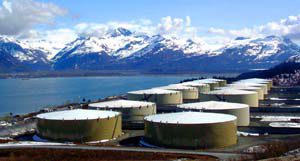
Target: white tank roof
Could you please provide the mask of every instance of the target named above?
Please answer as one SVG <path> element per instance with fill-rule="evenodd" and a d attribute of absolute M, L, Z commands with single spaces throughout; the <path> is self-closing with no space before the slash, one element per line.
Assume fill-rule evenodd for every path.
<path fill-rule="evenodd" d="M 251 91 L 241 90 L 235 89 L 231 89 L 231 88 L 229 89 L 215 90 L 207 92 L 204 93 L 207 94 L 211 94 L 226 95 L 240 95 L 249 94 L 253 94 L 257 92 Z"/>
<path fill-rule="evenodd" d="M 94 110 L 76 109 L 75 110 L 71 110 L 59 111 L 47 113 L 40 114 L 36 116 L 37 118 L 51 120 L 83 120 L 92 119 L 96 119 L 100 118 L 100 119 L 104 118 L 113 117 L 120 114 L 119 112 L 108 111 Z"/>
<path fill-rule="evenodd" d="M 179 91 L 170 90 L 160 89 L 158 88 L 155 88 L 151 89 L 141 90 L 128 92 L 128 94 L 172 94 L 179 93 Z"/>
<path fill-rule="evenodd" d="M 191 82 L 195 82 L 206 83 L 218 83 L 218 81 L 212 80 L 206 80 L 202 79 L 200 80 L 195 80 Z"/>
<path fill-rule="evenodd" d="M 262 84 L 253 82 L 248 82 L 244 81 L 246 82 L 242 82 L 238 81 L 240 82 L 233 82 L 233 84 L 240 84 L 249 86 L 260 87 L 266 87 L 267 85 L 266 84 Z"/>
<path fill-rule="evenodd" d="M 251 78 L 249 79 L 245 79 L 241 81 L 250 81 L 263 82 L 268 82 L 273 81 L 268 79 L 255 78 Z"/>
<path fill-rule="evenodd" d="M 160 123 L 181 124 L 202 124 L 219 123 L 231 121 L 233 121 L 237 119 L 235 116 L 226 114 L 209 113 L 199 112 L 177 112 L 179 113 L 174 113 L 160 114 L 152 115 L 145 117 L 145 120 L 152 122 Z"/>
<path fill-rule="evenodd" d="M 189 86 L 185 86 L 180 84 L 171 84 L 171 85 L 159 87 L 155 87 L 159 89 L 174 90 L 197 90 L 197 88 Z"/>
<path fill-rule="evenodd" d="M 222 79 L 209 78 L 205 78 L 207 79 L 203 79 L 201 80 L 208 81 L 217 81 L 215 82 L 226 81 Z"/>
<path fill-rule="evenodd" d="M 249 108 L 249 105 L 245 104 L 235 103 L 226 102 L 216 101 L 208 101 L 204 102 L 189 103 L 178 105 L 179 108 L 190 109 L 197 109 L 202 110 L 206 109 L 211 110 L 221 110 L 232 109 Z"/>
<path fill-rule="evenodd" d="M 238 85 L 234 85 L 222 87 L 217 87 L 216 90 L 229 89 L 233 89 L 248 90 L 255 90 L 262 89 L 260 87 L 248 86 L 244 85 L 240 85 L 236 84 Z"/>
<path fill-rule="evenodd" d="M 268 82 L 269 81 L 261 80 L 251 79 L 247 79 L 245 80 L 241 80 L 237 82 L 245 82 L 254 83 L 267 84 Z"/>
<path fill-rule="evenodd" d="M 204 83 L 196 82 L 184 82 L 179 84 L 182 84 L 180 85 L 189 86 L 208 86 L 209 88 L 209 85 Z"/>
<path fill-rule="evenodd" d="M 113 100 L 111 101 L 101 102 L 89 104 L 89 107 L 98 108 L 108 108 L 106 107 L 111 108 L 137 108 L 143 106 L 152 106 L 156 104 L 154 103 L 142 101 L 125 100 Z"/>

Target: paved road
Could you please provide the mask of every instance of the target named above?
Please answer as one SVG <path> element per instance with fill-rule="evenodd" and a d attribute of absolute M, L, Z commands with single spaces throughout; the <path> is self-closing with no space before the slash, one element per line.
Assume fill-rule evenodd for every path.
<path fill-rule="evenodd" d="M 10 146 L 0 147 L 0 149 L 10 149 L 31 148 L 35 148 L 39 149 L 43 148 L 48 149 L 63 149 L 84 150 L 105 150 L 118 151 L 139 152 L 156 152 L 171 153 L 184 154 L 201 155 L 205 155 L 214 156 L 220 159 L 221 160 L 239 160 L 240 157 L 252 159 L 254 158 L 250 155 L 241 154 L 237 153 L 232 153 L 212 152 L 203 152 L 188 150 L 169 149 L 145 148 L 125 147 L 109 147 L 89 146 L 80 146 L 60 145 L 12 145 Z"/>

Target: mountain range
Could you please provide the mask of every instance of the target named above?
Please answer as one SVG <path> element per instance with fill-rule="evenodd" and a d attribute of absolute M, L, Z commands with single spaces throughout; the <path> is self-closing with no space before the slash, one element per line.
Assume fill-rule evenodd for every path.
<path fill-rule="evenodd" d="M 272 78 L 274 82 L 278 84 L 279 85 L 291 85 L 291 84 L 295 85 L 299 85 L 300 83 L 300 55 L 296 55 L 291 57 L 285 61 L 267 70 L 257 71 L 248 72 L 240 74 L 237 78 L 238 79 L 244 79 L 256 77 L 259 78 Z M 293 83 L 289 84 L 285 84 L 288 83 L 289 83 L 292 79 Z"/>
<path fill-rule="evenodd" d="M 289 39 L 284 37 L 274 36 L 269 36 L 261 38 L 253 38 L 239 37 L 225 45 L 216 49 L 209 49 L 203 43 L 190 39 L 181 39 L 174 37 L 167 37 L 160 35 L 149 35 L 142 33 L 133 32 L 124 28 L 118 28 L 113 30 L 110 30 L 101 36 L 96 37 L 90 36 L 82 36 L 60 48 L 53 48 L 46 42 L 41 42 L 37 45 L 27 41 L 19 40 L 4 36 L 0 36 L 0 72 L 7 72 L 49 71 L 84 70 L 132 70 L 156 73 L 196 72 L 241 72 L 253 69 L 270 68 L 300 54 L 300 47 Z"/>

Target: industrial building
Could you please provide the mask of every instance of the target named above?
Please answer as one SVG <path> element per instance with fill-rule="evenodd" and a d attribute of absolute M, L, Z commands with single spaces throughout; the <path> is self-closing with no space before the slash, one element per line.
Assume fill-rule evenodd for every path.
<path fill-rule="evenodd" d="M 194 87 L 198 88 L 198 91 L 199 93 L 208 92 L 210 91 L 210 86 L 208 84 L 196 82 L 184 82 L 179 84 L 186 86 Z"/>
<path fill-rule="evenodd" d="M 236 103 L 240 103 L 249 105 L 251 107 L 258 107 L 259 105 L 258 94 L 257 92 L 241 90 L 233 89 L 224 89 L 222 90 L 216 90 L 200 94 L 199 99 L 201 102 L 206 101 L 220 101 Z"/>
<path fill-rule="evenodd" d="M 156 114 L 156 104 L 151 102 L 140 101 L 124 100 L 111 100 L 113 101 L 109 101 L 96 103 L 89 104 L 89 109 L 105 110 L 109 110 L 121 112 L 122 114 L 122 119 L 123 127 L 130 124 L 141 123 L 145 122 L 144 121 L 144 117 L 150 115 Z"/>
<path fill-rule="evenodd" d="M 181 110 L 185 111 L 189 110 L 196 111 L 202 112 L 200 111 L 207 112 L 220 113 L 233 115 L 237 117 L 237 126 L 248 126 L 250 121 L 249 106 L 249 105 L 237 103 L 233 103 L 217 101 L 208 101 L 206 102 L 186 103 L 187 104 L 178 105 L 177 107 Z"/>
<path fill-rule="evenodd" d="M 37 120 L 37 133 L 40 137 L 51 140 L 60 141 L 77 141 L 79 142 L 94 141 L 111 139 L 119 137 L 122 133 L 121 126 L 122 128 L 122 120 L 120 112 L 106 111 L 102 111 L 77 109 L 75 110 L 70 110 L 53 112 L 40 114 L 36 116 Z"/>
<path fill-rule="evenodd" d="M 228 84 L 228 85 L 224 87 L 220 87 L 216 89 L 218 90 L 225 89 L 236 89 L 240 90 L 253 91 L 258 93 L 258 96 L 259 100 L 264 100 L 264 90 L 262 88 L 258 87 L 251 86 L 240 84 Z"/>
<path fill-rule="evenodd" d="M 175 105 L 182 104 L 183 102 L 182 92 L 178 91 L 171 90 L 159 89 L 155 88 L 157 89 L 149 89 L 145 90 L 133 91 L 127 93 L 128 99 L 131 100 L 143 101 L 152 102 L 156 103 L 157 106 L 162 106 Z"/>
<path fill-rule="evenodd" d="M 197 112 L 180 112 L 176 113 L 172 113 L 152 115 L 145 117 L 145 141 L 150 144 L 162 147 L 178 148 L 195 149 L 215 148 L 219 148 L 229 146 L 237 143 L 237 132 L 236 117 L 232 115 L 211 113 Z"/>
<path fill-rule="evenodd" d="M 157 87 L 155 88 L 170 90 L 178 91 L 182 92 L 182 97 L 184 102 L 189 102 L 194 100 L 198 100 L 199 96 L 198 88 L 189 86 L 185 86 L 180 84 L 172 84 L 170 85 L 161 87 Z"/>

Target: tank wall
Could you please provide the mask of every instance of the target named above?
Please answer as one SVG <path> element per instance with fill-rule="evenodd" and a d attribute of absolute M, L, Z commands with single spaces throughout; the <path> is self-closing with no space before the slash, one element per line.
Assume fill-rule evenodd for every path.
<path fill-rule="evenodd" d="M 273 83 L 272 79 L 269 83 L 271 89 L 273 87 Z"/>
<path fill-rule="evenodd" d="M 152 115 L 152 114 L 156 114 L 156 105 L 154 104 L 151 106 L 144 106 L 132 108 L 101 108 L 101 110 L 110 110 L 120 112 L 122 113 L 122 121 L 123 123 L 128 122 L 143 122 L 145 116 Z"/>
<path fill-rule="evenodd" d="M 216 89 L 216 88 L 220 87 L 218 82 L 212 82 L 214 83 L 209 83 L 210 87 L 210 89 L 211 91 Z"/>
<path fill-rule="evenodd" d="M 37 119 L 37 133 L 42 137 L 50 140 L 65 141 L 77 141 L 81 142 L 86 141 L 92 141 L 108 139 L 112 139 L 117 137 L 122 134 L 121 126 L 122 128 L 122 122 L 121 115 L 109 118 L 102 119 L 88 120 L 55 120 Z"/>
<path fill-rule="evenodd" d="M 253 89 L 254 90 L 250 89 L 252 90 L 247 89 L 243 89 L 241 90 L 253 91 L 258 93 L 258 96 L 259 100 L 264 100 L 264 96 L 265 98 L 264 93 L 264 92 L 262 88 L 259 88 L 255 90 Z"/>
<path fill-rule="evenodd" d="M 265 98 L 263 89 L 259 88 L 255 91 L 259 94 L 258 95 L 259 100 L 264 100 L 264 98 Z"/>
<path fill-rule="evenodd" d="M 182 104 L 183 100 L 181 91 L 177 93 L 167 94 L 154 94 L 148 95 L 150 94 L 132 94 L 130 93 L 127 95 L 129 100 L 145 101 L 152 102 L 156 103 L 156 105 L 175 105 Z"/>
<path fill-rule="evenodd" d="M 221 95 L 207 94 L 203 93 L 205 94 L 201 94 L 199 98 L 200 98 L 200 101 L 222 101 L 227 102 L 240 103 L 249 105 L 251 107 L 258 107 L 259 105 L 258 99 L 258 95 L 257 93 L 242 95 Z"/>
<path fill-rule="evenodd" d="M 263 91 L 264 95 L 267 95 L 268 93 L 268 88 L 266 84 L 263 86 L 259 86 L 259 89 L 260 87 Z"/>
<path fill-rule="evenodd" d="M 219 86 L 222 87 L 226 86 L 227 85 L 227 81 L 226 80 L 223 80 L 219 81 Z"/>
<path fill-rule="evenodd" d="M 198 92 L 200 93 L 209 92 L 210 90 L 210 86 L 200 86 L 202 87 L 198 87 Z"/>
<path fill-rule="evenodd" d="M 209 85 L 205 86 L 198 86 L 188 85 L 186 86 L 194 87 L 198 89 L 198 93 L 209 92 L 210 90 L 210 86 Z M 199 94 L 198 95 L 199 97 Z"/>
<path fill-rule="evenodd" d="M 191 125 L 192 124 L 170 124 L 156 123 L 145 121 L 145 139 L 148 143 L 159 146 L 165 147 L 176 148 L 195 149 L 218 148 L 229 146 L 237 143 L 237 130 L 236 121 L 232 121 L 223 123 Z"/>
<path fill-rule="evenodd" d="M 273 86 L 273 82 L 272 81 L 268 81 L 268 90 L 270 90 Z"/>
<path fill-rule="evenodd" d="M 248 126 L 250 122 L 250 120 L 249 107 L 245 108 L 234 109 L 218 110 L 209 110 L 207 109 L 202 111 L 207 112 L 220 113 L 233 115 L 237 117 L 237 126 Z"/>
<path fill-rule="evenodd" d="M 182 92 L 182 96 L 184 100 L 186 99 L 190 100 L 188 99 L 198 99 L 199 96 L 198 89 L 189 89 L 187 90 L 179 90 Z"/>

